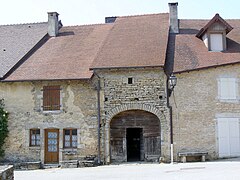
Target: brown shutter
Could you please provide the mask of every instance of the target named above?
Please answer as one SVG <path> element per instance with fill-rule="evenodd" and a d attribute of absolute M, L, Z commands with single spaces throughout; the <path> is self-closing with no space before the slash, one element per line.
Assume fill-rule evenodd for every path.
<path fill-rule="evenodd" d="M 60 110 L 60 86 L 44 86 L 43 89 L 43 110 L 45 111 Z"/>

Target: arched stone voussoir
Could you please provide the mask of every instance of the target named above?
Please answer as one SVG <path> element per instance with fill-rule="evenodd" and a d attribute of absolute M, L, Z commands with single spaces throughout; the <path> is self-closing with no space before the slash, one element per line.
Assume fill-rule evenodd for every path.
<path fill-rule="evenodd" d="M 155 115 L 160 119 L 163 117 L 163 113 L 160 110 L 153 106 L 148 104 L 132 103 L 130 104 L 124 104 L 116 107 L 112 109 L 108 112 L 108 116 L 106 116 L 106 123 L 109 124 L 112 118 L 119 113 L 124 111 L 133 110 L 141 110 L 149 112 Z"/>

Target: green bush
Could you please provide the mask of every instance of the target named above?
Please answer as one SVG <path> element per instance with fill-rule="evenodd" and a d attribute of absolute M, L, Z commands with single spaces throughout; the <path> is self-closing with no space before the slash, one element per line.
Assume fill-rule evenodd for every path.
<path fill-rule="evenodd" d="M 4 155 L 4 151 L 3 147 L 5 140 L 8 135 L 8 112 L 4 110 L 4 100 L 2 99 L 0 99 L 0 157 L 3 157 Z"/>

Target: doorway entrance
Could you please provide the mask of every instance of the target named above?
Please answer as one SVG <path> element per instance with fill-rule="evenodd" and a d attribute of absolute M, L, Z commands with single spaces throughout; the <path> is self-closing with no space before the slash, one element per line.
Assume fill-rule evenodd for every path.
<path fill-rule="evenodd" d="M 127 128 L 127 132 L 126 136 L 127 142 L 127 160 L 128 162 L 133 161 L 140 161 L 141 159 L 141 147 L 142 141 L 141 143 L 142 137 L 142 128 Z"/>
<path fill-rule="evenodd" d="M 46 129 L 45 132 L 45 163 L 59 163 L 59 130 L 57 129 Z"/>

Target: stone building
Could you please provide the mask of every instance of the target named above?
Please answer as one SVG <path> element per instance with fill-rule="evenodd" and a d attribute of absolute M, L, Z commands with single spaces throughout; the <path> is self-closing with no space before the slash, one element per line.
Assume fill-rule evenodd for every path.
<path fill-rule="evenodd" d="M 235 19 L 225 20 L 217 14 L 210 20 L 191 20 L 179 19 L 179 33 L 170 35 L 169 39 L 168 56 L 166 63 L 168 73 L 174 73 L 178 79 L 178 83 L 171 99 L 171 103 L 173 107 L 173 122 L 174 144 L 174 155 L 176 160 L 178 160 L 177 154 L 180 152 L 208 152 L 207 159 L 211 159 L 240 156 L 239 111 L 240 106 L 239 101 L 239 79 L 240 41 L 239 34 L 240 20 Z"/>
<path fill-rule="evenodd" d="M 31 24 L 7 26 L 2 26 L 2 32 L 6 34 L 8 39 L 17 39 L 9 34 L 11 28 L 16 29 L 16 36 L 26 36 L 27 30 L 31 36 L 26 37 L 26 43 L 7 47 L 2 53 L 1 61 L 3 68 L 0 86 L 0 98 L 5 98 L 6 110 L 10 113 L 9 122 L 9 136 L 6 142 L 4 160 L 13 162 L 32 161 L 40 161 L 45 164 L 60 163 L 70 160 L 78 160 L 91 155 L 97 156 L 99 161 L 106 163 L 132 161 L 159 161 L 160 157 L 169 160 L 169 116 L 166 104 L 166 95 L 164 66 L 168 39 L 169 13 L 110 18 L 111 22 L 106 18 L 107 23 L 103 24 L 64 27 L 58 20 L 58 13 L 53 12 L 48 14 L 48 23 L 44 23 L 38 37 L 35 30 L 42 24 Z M 14 54 L 19 45 L 21 55 L 13 57 L 6 53 Z M 0 46 L 4 47 L 6 43 L 2 41 Z M 18 30 L 18 26 L 24 30 Z"/>
<path fill-rule="evenodd" d="M 217 14 L 210 20 L 186 20 L 178 19 L 177 8 L 178 3 L 169 3 L 170 12 L 166 13 L 105 18 L 106 23 L 102 24 L 75 26 L 63 26 L 58 19 L 58 13 L 54 12 L 48 13 L 48 23 L 38 23 L 0 26 L 1 39 L 0 44 L 0 65 L 0 98 L 5 98 L 6 110 L 10 113 L 9 120 L 9 134 L 5 146 L 5 156 L 2 160 L 14 162 L 29 162 L 40 161 L 44 164 L 59 164 L 73 160 L 81 160 L 88 156 L 96 156 L 98 161 L 107 164 L 113 162 L 140 161 L 170 161 L 172 154 L 175 161 L 179 161 L 178 152 L 208 152 L 207 160 L 222 157 L 240 156 L 239 125 L 238 79 L 240 75 L 238 72 L 240 52 L 238 34 L 240 25 L 238 20 L 224 20 Z M 169 76 L 173 73 L 178 77 L 178 83 L 173 92 L 169 94 L 168 83 Z M 173 153 L 169 150 L 173 143 Z M 171 94 L 170 105 L 168 99 Z"/>

